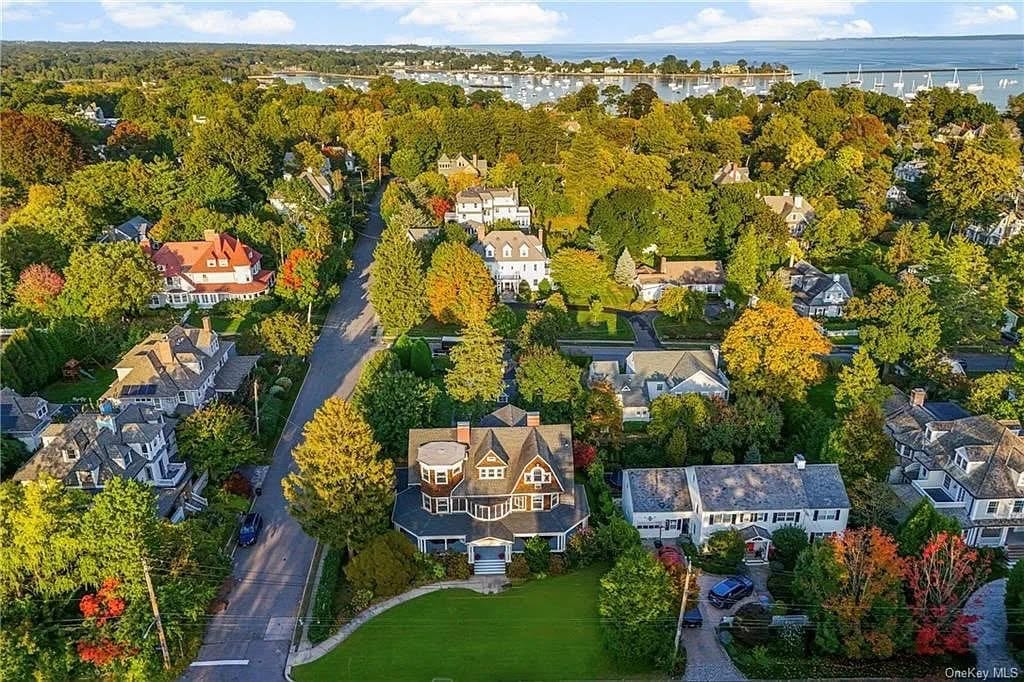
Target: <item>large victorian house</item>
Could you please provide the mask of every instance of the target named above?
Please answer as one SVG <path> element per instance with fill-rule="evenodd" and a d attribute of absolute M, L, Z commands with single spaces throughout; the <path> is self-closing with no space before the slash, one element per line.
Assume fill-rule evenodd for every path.
<path fill-rule="evenodd" d="M 542 425 L 538 414 L 507 405 L 484 417 L 476 427 L 461 421 L 453 428 L 412 429 L 408 436 L 408 486 L 397 495 L 392 523 L 424 552 L 463 552 L 477 574 L 503 574 L 514 553 L 523 551 L 527 539 L 537 536 L 546 538 L 553 552 L 563 552 L 571 535 L 586 527 L 589 509 L 583 486 L 574 482 L 571 427 L 567 424 Z"/>
<path fill-rule="evenodd" d="M 472 247 L 482 258 L 495 283 L 498 292 L 518 292 L 524 283 L 532 290 L 537 290 L 541 280 L 549 278 L 549 262 L 540 237 L 517 230 L 498 230 L 483 234 L 483 230 L 478 230 L 478 240 Z"/>

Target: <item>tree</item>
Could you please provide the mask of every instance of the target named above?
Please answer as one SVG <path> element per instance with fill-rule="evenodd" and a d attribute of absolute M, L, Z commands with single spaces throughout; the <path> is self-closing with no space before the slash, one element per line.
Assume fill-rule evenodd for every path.
<path fill-rule="evenodd" d="M 524 552 L 530 571 L 535 574 L 545 573 L 548 569 L 550 561 L 550 546 L 549 542 L 546 538 L 539 536 L 533 536 L 525 542 Z"/>
<path fill-rule="evenodd" d="M 12 476 L 29 458 L 28 450 L 22 442 L 11 437 L 5 435 L 0 437 L 0 480 L 6 480 Z"/>
<path fill-rule="evenodd" d="M 669 575 L 661 564 L 649 553 L 640 549 L 634 549 L 618 559 L 613 567 L 601 580 L 598 608 L 602 621 L 602 628 L 606 649 L 616 658 L 640 663 L 664 665 L 671 653 L 674 630 L 674 597 Z"/>
<path fill-rule="evenodd" d="M 427 343 L 423 338 L 417 338 L 412 345 L 410 350 L 409 365 L 409 369 L 420 378 L 427 379 L 433 375 L 433 361 L 431 349 Z"/>
<path fill-rule="evenodd" d="M 1024 633 L 1024 628 L 1021 623 L 1024 619 L 1024 562 L 1017 561 L 1011 569 L 1007 581 L 1004 603 L 1008 621 L 1008 637 L 1013 646 L 1019 649 Z"/>
<path fill-rule="evenodd" d="M 24 186 L 34 183 L 59 183 L 68 177 L 82 162 L 82 152 L 66 128 L 59 123 L 36 116 L 27 115 L 11 110 L 0 112 L 0 135 L 4 140 L 4 173 L 15 179 Z"/>
<path fill-rule="evenodd" d="M 798 557 L 809 545 L 807 534 L 803 528 L 798 526 L 785 526 L 772 532 L 772 543 L 773 551 L 772 558 L 781 562 L 787 571 L 791 571 L 795 568 Z"/>
<path fill-rule="evenodd" d="M 940 156 L 930 167 L 932 174 L 931 192 L 932 198 L 950 220 L 960 223 L 981 207 L 999 197 L 1013 192 L 1016 161 L 996 154 L 987 153 L 977 146 L 969 144 L 954 158 L 947 154 Z"/>
<path fill-rule="evenodd" d="M 886 532 L 895 535 L 899 526 L 896 516 L 905 506 L 887 482 L 863 478 L 846 482 L 846 486 L 850 502 L 849 526 L 857 528 L 877 527 Z"/>
<path fill-rule="evenodd" d="M 579 440 L 575 440 L 573 444 L 573 460 L 574 468 L 582 470 L 586 470 L 597 458 L 597 448 L 592 444 Z"/>
<path fill-rule="evenodd" d="M 875 528 L 861 530 L 849 529 L 841 536 L 835 536 L 814 544 L 801 554 L 797 562 L 794 590 L 810 604 L 809 615 L 816 624 L 815 642 L 822 651 L 855 659 L 882 659 L 890 657 L 905 645 L 910 630 L 904 608 L 902 579 L 903 564 L 896 552 L 896 545 L 889 536 Z"/>
<path fill-rule="evenodd" d="M 1014 419 L 1024 412 L 1024 383 L 1009 372 L 994 372 L 979 376 L 971 380 L 970 389 L 965 406 L 972 414 L 987 414 L 996 419 Z"/>
<path fill-rule="evenodd" d="M 116 242 L 108 244 L 95 244 L 87 248 L 76 249 L 72 254 L 65 276 L 66 282 L 60 298 L 69 312 L 96 320 L 114 320 L 125 315 L 140 312 L 148 303 L 150 298 L 158 289 L 158 274 L 154 264 L 134 242 Z"/>
<path fill-rule="evenodd" d="M 881 384 L 877 367 L 874 363 L 865 349 L 861 348 L 853 355 L 851 364 L 843 367 L 839 373 L 839 381 L 836 389 L 835 400 L 835 405 L 840 412 L 847 412 L 862 404 L 881 405 L 890 394 L 890 390 Z"/>
<path fill-rule="evenodd" d="M 824 367 L 819 357 L 828 353 L 832 346 L 816 329 L 812 320 L 798 316 L 792 309 L 781 308 L 769 303 L 764 303 L 755 308 L 748 308 L 726 334 L 721 349 L 731 375 L 739 385 L 769 397 L 799 400 L 803 398 L 809 385 L 816 383 L 824 377 Z"/>
<path fill-rule="evenodd" d="M 975 343 L 998 335 L 996 331 L 1002 322 L 1008 295 L 1005 280 L 995 273 L 983 247 L 956 236 L 950 242 L 947 248 L 939 250 L 928 264 L 926 277 L 941 321 L 941 339 L 946 344 Z"/>
<path fill-rule="evenodd" d="M 438 320 L 445 323 L 458 322 L 466 327 L 484 322 L 494 306 L 494 284 L 489 271 L 480 256 L 463 244 L 446 242 L 439 245 L 434 251 L 426 278 L 426 291 L 428 304 L 432 315 Z"/>
<path fill-rule="evenodd" d="M 836 427 L 831 432 L 821 456 L 824 461 L 838 464 L 844 479 L 851 480 L 863 477 L 868 477 L 877 480 L 883 480 L 895 464 L 895 453 L 891 442 L 885 431 L 885 417 L 878 403 L 860 403 L 849 410 Z"/>
<path fill-rule="evenodd" d="M 915 277 L 908 275 L 902 278 L 897 288 L 884 285 L 877 285 L 866 298 L 852 298 L 847 308 L 847 318 L 861 322 L 860 333 L 862 344 L 873 358 L 887 367 L 906 357 L 922 355 L 933 350 L 938 346 L 940 335 L 940 323 L 938 313 L 930 297 L 928 287 Z"/>
<path fill-rule="evenodd" d="M 142 598 L 146 591 L 142 563 L 145 558 L 158 556 L 160 520 L 156 512 L 156 497 L 151 486 L 133 480 L 113 476 L 82 517 L 81 534 L 85 550 L 78 560 L 82 583 L 91 586 L 101 586 L 106 579 L 114 578 L 120 581 L 123 592 L 130 600 Z"/>
<path fill-rule="evenodd" d="M 416 553 L 412 543 L 398 530 L 389 530 L 371 540 L 364 549 L 345 566 L 345 575 L 355 590 L 368 590 L 375 598 L 385 598 L 400 594 L 409 588 L 416 576 Z"/>
<path fill-rule="evenodd" d="M 576 215 L 582 217 L 587 215 L 593 202 L 606 191 L 610 175 L 615 165 L 613 154 L 605 148 L 602 138 L 589 127 L 584 127 L 574 136 L 569 148 L 561 153 L 561 168 L 564 181 L 564 193 L 571 203 Z"/>
<path fill-rule="evenodd" d="M 581 381 L 582 369 L 574 364 L 557 350 L 544 346 L 530 347 L 519 357 L 516 372 L 516 383 L 520 394 L 530 405 L 546 411 L 556 410 L 558 415 L 565 419 L 569 407 L 583 392 Z M 544 415 L 546 421 L 555 416 L 555 414 Z"/>
<path fill-rule="evenodd" d="M 636 264 L 631 255 L 628 248 L 624 248 L 617 261 L 614 273 L 614 278 L 617 283 L 622 286 L 632 286 L 637 274 Z"/>
<path fill-rule="evenodd" d="M 247 416 L 239 407 L 225 403 L 215 402 L 190 414 L 181 421 L 177 428 L 178 447 L 182 457 L 198 470 L 207 470 L 212 480 L 218 482 L 238 466 L 258 461 L 261 451 L 252 435 L 250 422 Z"/>
<path fill-rule="evenodd" d="M 312 352 L 315 342 L 315 334 L 312 326 L 303 323 L 301 319 L 294 313 L 280 311 L 271 314 L 258 325 L 257 332 L 265 348 L 275 354 L 285 356 L 306 357 Z"/>
<path fill-rule="evenodd" d="M 899 226 L 894 236 L 889 249 L 885 255 L 885 262 L 889 269 L 894 272 L 903 266 L 915 264 L 922 264 L 930 260 L 935 253 L 943 246 L 937 234 L 933 233 L 928 224 L 923 222 L 906 222 Z"/>
<path fill-rule="evenodd" d="M 733 573 L 742 561 L 745 550 L 745 545 L 743 539 L 738 530 L 734 529 L 716 531 L 710 535 L 704 546 L 704 555 L 702 566 L 711 573 Z"/>
<path fill-rule="evenodd" d="M 598 254 L 593 251 L 569 248 L 564 248 L 555 253 L 551 260 L 551 276 L 571 302 L 586 303 L 603 291 L 607 283 L 607 272 Z"/>
<path fill-rule="evenodd" d="M 941 532 L 924 546 L 918 558 L 910 558 L 906 563 L 904 575 L 908 584 L 909 604 L 917 629 L 914 644 L 915 652 L 919 655 L 964 654 L 969 652 L 973 639 L 967 627 L 978 618 L 964 613 L 964 607 L 974 591 L 988 580 L 988 570 L 978 562 L 978 552 L 966 545 L 958 531 L 953 533 Z"/>
<path fill-rule="evenodd" d="M 388 527 L 394 495 L 394 465 L 391 460 L 378 458 L 380 447 L 375 441 L 369 425 L 354 406 L 340 398 L 328 398 L 303 429 L 304 440 L 292 452 L 298 471 L 289 473 L 281 483 L 291 513 L 308 533 L 330 546 L 347 549 L 351 553 L 360 549 Z"/>
<path fill-rule="evenodd" d="M 726 283 L 730 294 L 740 302 L 744 302 L 755 290 L 760 279 L 761 271 L 762 250 L 757 233 L 752 229 L 746 229 L 740 235 L 731 253 L 726 269 Z"/>
<path fill-rule="evenodd" d="M 658 310 L 666 316 L 680 322 L 691 322 L 703 317 L 706 301 L 706 294 L 683 287 L 671 287 L 664 290 L 658 302 Z"/>
<path fill-rule="evenodd" d="M 64 279 L 60 274 L 55 272 L 47 264 L 32 264 L 20 273 L 14 292 L 15 300 L 20 306 L 44 316 L 52 312 L 54 305 L 64 286 Z"/>
<path fill-rule="evenodd" d="M 452 366 L 445 376 L 445 386 L 452 399 L 465 403 L 476 402 L 492 402 L 497 400 L 503 388 L 503 344 L 494 331 L 487 323 L 482 323 L 467 328 L 463 333 L 461 342 L 454 347 L 450 354 Z"/>
<path fill-rule="evenodd" d="M 670 159 L 682 151 L 685 140 L 676 130 L 672 120 L 665 107 L 660 101 L 656 101 L 649 113 L 640 118 L 634 133 L 634 147 L 639 153 L 652 154 Z"/>
<path fill-rule="evenodd" d="M 583 438 L 615 447 L 620 443 L 622 436 L 622 410 L 614 391 L 608 383 L 604 382 L 591 386 L 587 394 L 583 410 L 574 423 L 574 432 Z"/>
<path fill-rule="evenodd" d="M 323 259 L 322 254 L 299 248 L 291 250 L 281 268 L 276 290 L 284 299 L 292 301 L 300 307 L 307 309 L 307 325 L 310 324 L 312 305 L 320 292 L 320 283 L 318 279 L 319 266 Z"/>
<path fill-rule="evenodd" d="M 374 253 L 374 266 L 369 288 L 369 298 L 386 332 L 390 334 L 402 334 L 424 320 L 427 310 L 422 262 L 416 248 L 408 239 L 404 230 L 387 227 Z"/>
<path fill-rule="evenodd" d="M 900 552 L 903 556 L 910 557 L 920 556 L 925 546 L 940 534 L 944 533 L 954 535 L 961 533 L 961 527 L 959 521 L 954 517 L 941 513 L 927 500 L 922 499 L 914 508 L 911 513 L 901 524 L 897 536 Z"/>

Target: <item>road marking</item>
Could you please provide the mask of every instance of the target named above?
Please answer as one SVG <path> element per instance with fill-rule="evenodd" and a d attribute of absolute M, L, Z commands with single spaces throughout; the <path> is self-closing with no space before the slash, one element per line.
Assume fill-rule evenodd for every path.
<path fill-rule="evenodd" d="M 222 659 L 224 660 L 200 661 L 192 662 L 189 667 L 205 667 L 228 666 L 245 666 L 249 664 L 249 659 Z"/>

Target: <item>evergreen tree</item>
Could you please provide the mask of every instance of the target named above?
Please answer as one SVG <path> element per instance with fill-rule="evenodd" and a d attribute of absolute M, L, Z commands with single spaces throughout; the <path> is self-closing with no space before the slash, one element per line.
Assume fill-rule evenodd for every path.
<path fill-rule="evenodd" d="M 503 344 L 493 329 L 486 322 L 468 328 L 463 332 L 462 341 L 449 353 L 453 365 L 445 377 L 445 385 L 449 394 L 453 399 L 463 403 L 496 401 L 503 389 Z"/>
<path fill-rule="evenodd" d="M 386 332 L 393 334 L 403 334 L 426 318 L 426 304 L 424 278 L 421 258 L 415 247 L 408 239 L 404 230 L 389 227 L 384 231 L 381 240 L 374 253 L 374 262 L 369 291 L 369 298 Z"/>
<path fill-rule="evenodd" d="M 847 412 L 864 403 L 876 405 L 881 405 L 889 395 L 890 390 L 881 384 L 877 367 L 870 357 L 866 349 L 862 348 L 854 354 L 851 364 L 843 367 L 840 371 L 838 384 L 835 396 L 835 405 L 841 412 Z"/>
<path fill-rule="evenodd" d="M 409 365 L 409 369 L 421 378 L 425 379 L 430 378 L 433 373 L 433 367 L 432 354 L 429 346 L 425 340 L 417 337 L 410 350 Z"/>
<path fill-rule="evenodd" d="M 617 283 L 623 286 L 632 286 L 637 274 L 636 268 L 636 264 L 627 247 L 625 248 L 617 261 L 614 273 L 614 278 Z"/>

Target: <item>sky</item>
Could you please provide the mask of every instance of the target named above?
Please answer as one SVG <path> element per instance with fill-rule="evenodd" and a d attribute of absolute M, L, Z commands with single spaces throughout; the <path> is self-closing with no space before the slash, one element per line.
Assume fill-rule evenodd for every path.
<path fill-rule="evenodd" d="M 556 2 L 517 0 L 326 0 L 319 2 L 197 2 L 187 0 L 145 1 L 111 0 L 64 2 L 49 0 L 0 0 L 0 35 L 4 40 L 232 42 L 324 44 L 384 44 L 413 43 L 427 45 L 574 43 L 700 43 L 745 40 L 806 40 L 848 37 L 966 35 L 1024 33 L 1024 7 L 1019 0 L 1008 2 L 904 2 L 857 0 L 673 0 L 657 2 Z"/>

